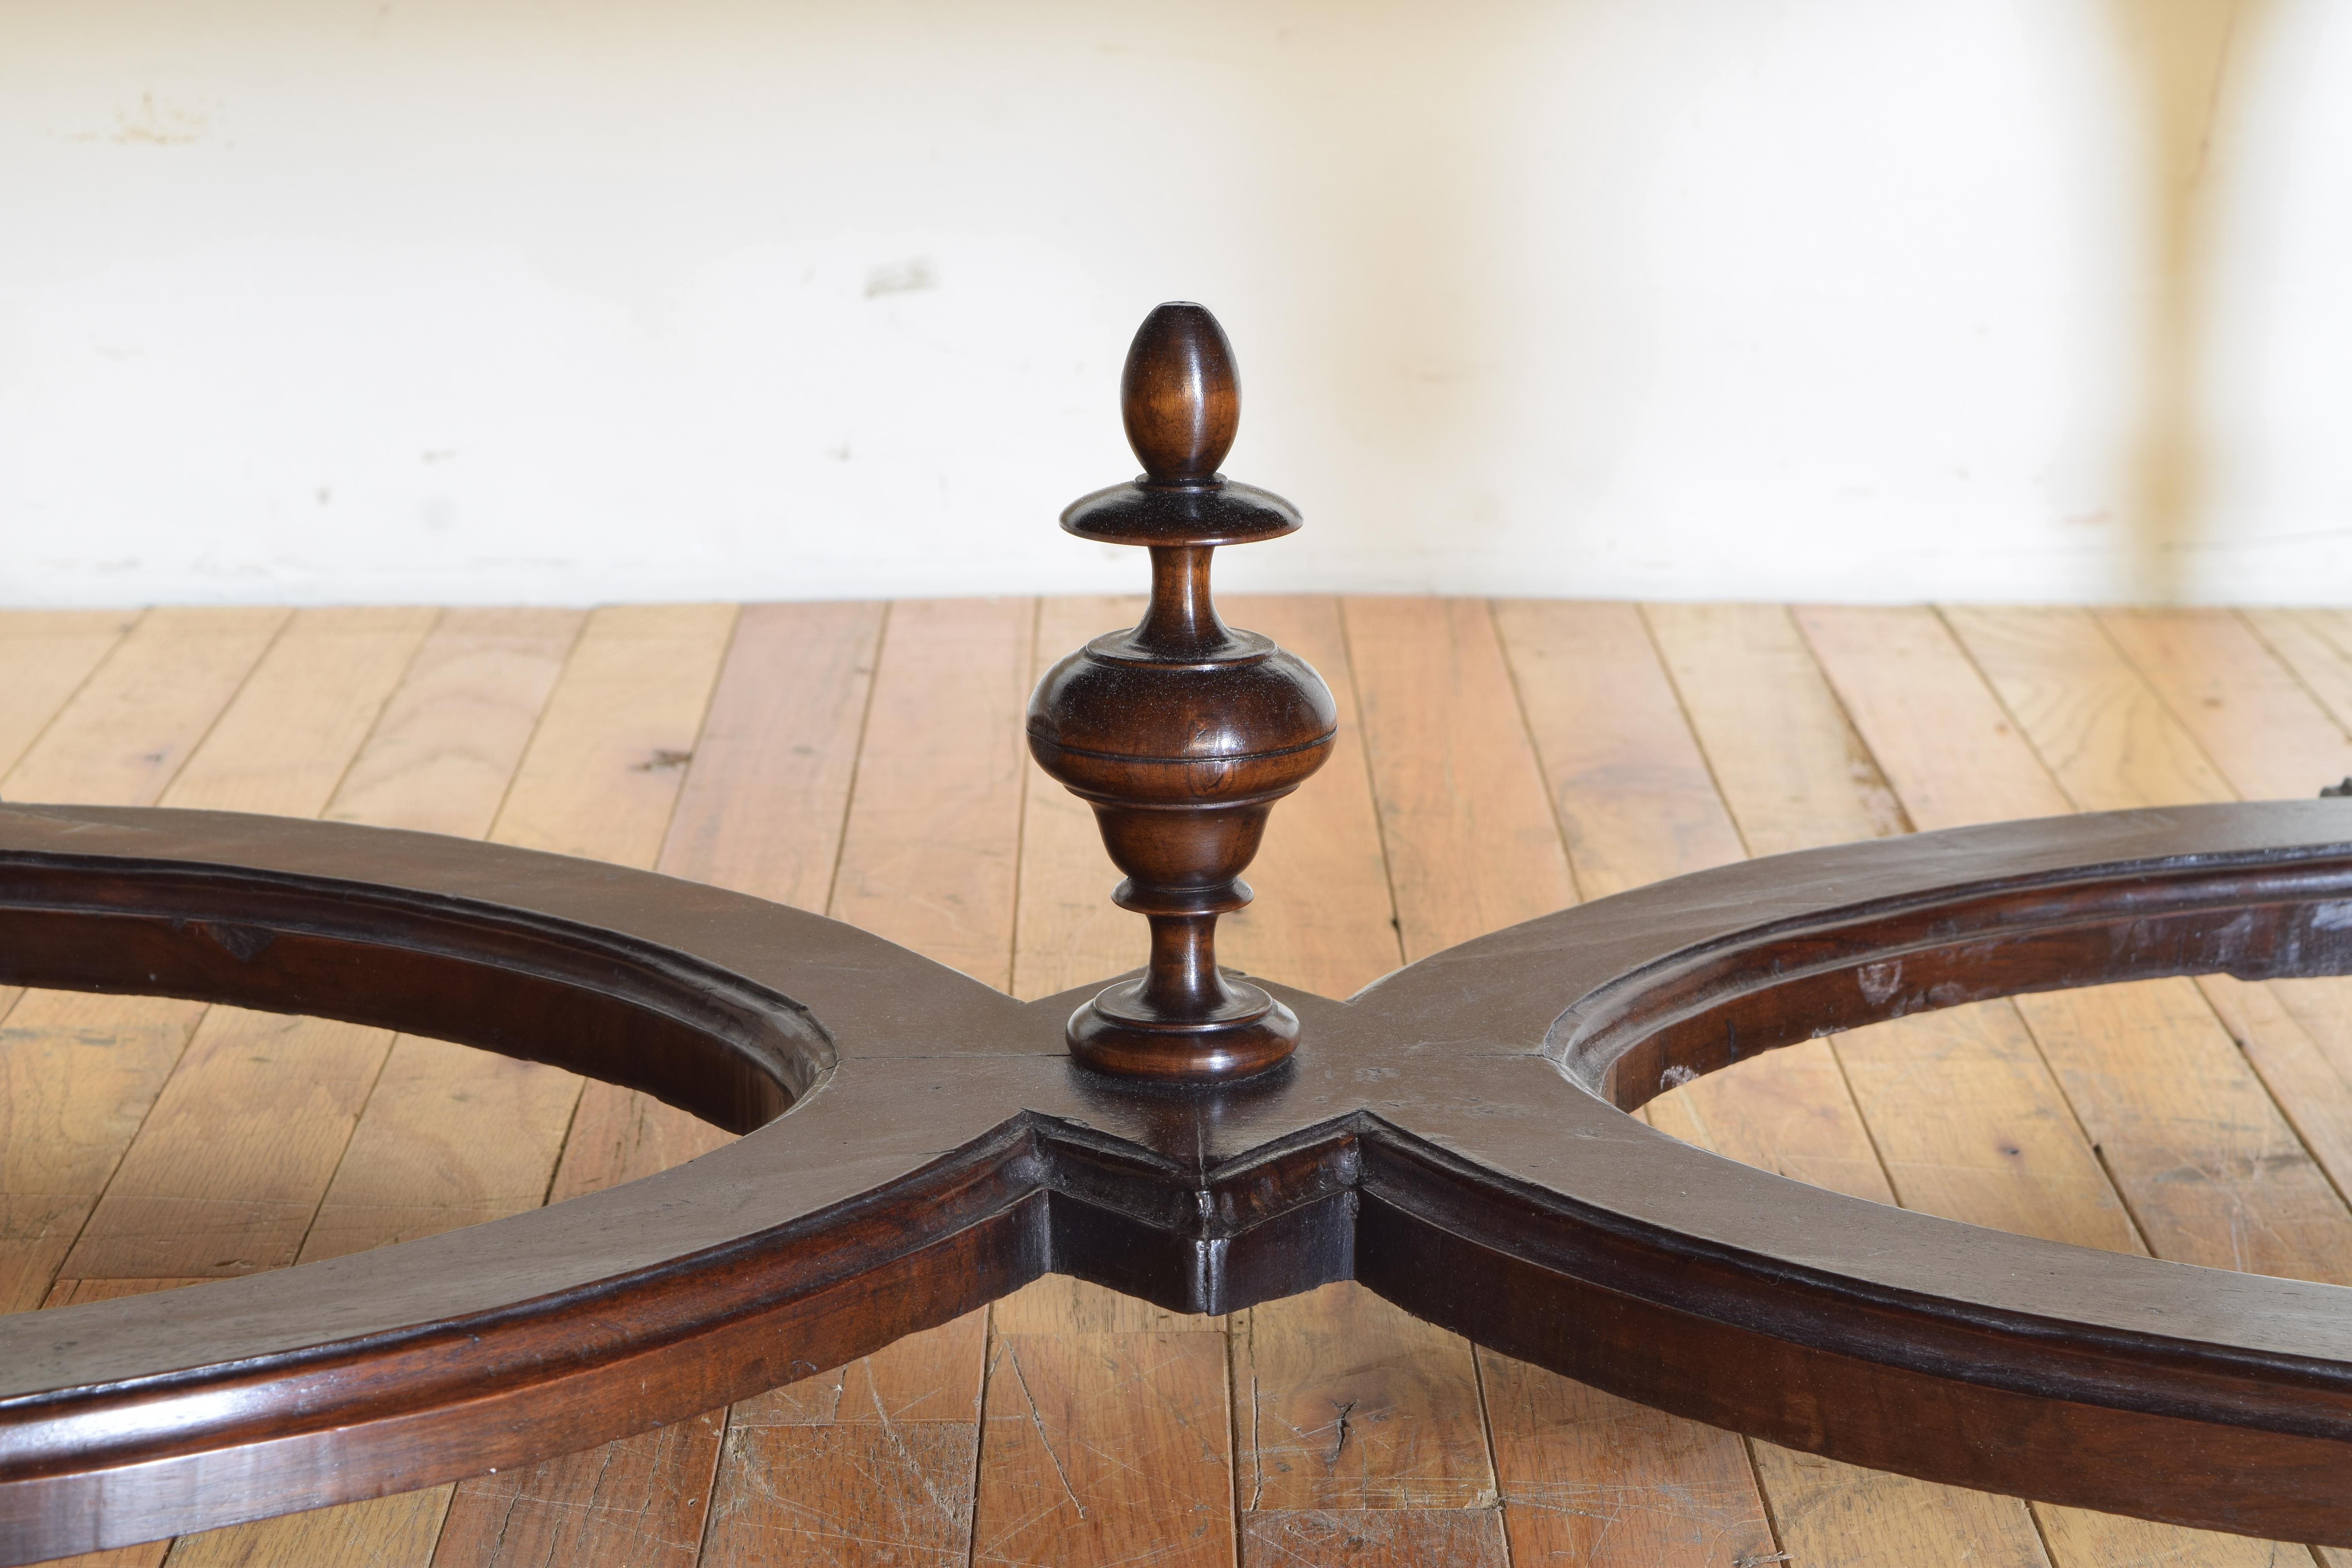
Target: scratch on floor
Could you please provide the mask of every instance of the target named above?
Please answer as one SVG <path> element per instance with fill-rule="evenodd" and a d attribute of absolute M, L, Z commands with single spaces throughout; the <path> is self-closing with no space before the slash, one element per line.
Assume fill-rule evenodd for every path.
<path fill-rule="evenodd" d="M 956 1521 L 959 1513 L 937 1490 L 924 1467 L 919 1463 L 900 1436 L 879 1396 L 878 1387 L 869 1370 L 866 1382 L 875 1412 L 886 1437 L 900 1458 L 913 1470 L 927 1497 L 945 1520 Z"/>
<path fill-rule="evenodd" d="M 1081 1520 L 1086 1519 L 1086 1510 L 1076 1495 L 1060 1459 L 1046 1434 L 1041 1414 L 1029 1387 L 1016 1352 L 1009 1342 L 1002 1346 L 1002 1353 L 1011 1363 L 1029 1412 L 1030 1419 L 1069 1500 Z"/>
<path fill-rule="evenodd" d="M 1199 1428 L 1192 1418 L 1158 1382 L 1150 1379 L 1148 1374 L 1173 1363 L 1175 1358 L 1171 1356 L 1147 1368 L 1140 1369 L 1137 1374 L 1144 1388 L 1181 1430 L 1200 1445 L 1202 1462 L 1223 1465 L 1227 1458 L 1219 1453 L 1216 1445 Z"/>
<path fill-rule="evenodd" d="M 1752 1491 L 1743 1482 L 1653 1484 L 1618 1486 L 1563 1481 L 1511 1486 L 1505 1500 L 1513 1508 L 1572 1515 L 1613 1522 L 1636 1513 L 1682 1521 L 1704 1531 L 1728 1531 L 1752 1522 L 1757 1515 Z"/>
<path fill-rule="evenodd" d="M 1254 1511 L 1258 1508 L 1263 1495 L 1264 1469 L 1261 1432 L 1262 1412 L 1259 1378 L 1255 1369 L 1254 1328 L 1255 1321 L 1253 1314 L 1244 1320 L 1245 1343 L 1240 1348 L 1250 1359 L 1252 1369 L 1250 1375 L 1250 1411 L 1251 1416 L 1250 1459 L 1253 1486 L 1248 1510 Z"/>

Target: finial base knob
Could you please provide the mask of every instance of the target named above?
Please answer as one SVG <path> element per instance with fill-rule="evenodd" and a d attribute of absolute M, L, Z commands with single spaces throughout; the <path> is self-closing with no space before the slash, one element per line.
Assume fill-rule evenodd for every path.
<path fill-rule="evenodd" d="M 1085 1066 L 1119 1076 L 1185 1082 L 1225 1081 L 1248 1077 L 1275 1067 L 1292 1053 L 1299 1039 L 1300 1025 L 1293 1012 L 1259 987 L 1227 975 L 1223 985 L 1231 996 L 1205 1018 L 1182 1020 L 1154 1018 L 1141 995 L 1150 981 L 1140 980 L 1112 986 L 1075 1011 L 1066 1034 L 1074 1058 Z"/>

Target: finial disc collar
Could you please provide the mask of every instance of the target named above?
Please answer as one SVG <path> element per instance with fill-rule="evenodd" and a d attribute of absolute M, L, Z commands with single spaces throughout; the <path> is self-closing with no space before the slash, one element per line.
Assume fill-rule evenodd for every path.
<path fill-rule="evenodd" d="M 1245 543 L 1282 537 L 1303 527 L 1303 517 L 1290 502 L 1268 491 L 1227 479 L 1211 487 L 1161 486 L 1138 480 L 1096 491 L 1074 502 L 1061 514 L 1061 527 L 1069 533 L 1097 542 L 1142 546 L 1213 546 Z"/>

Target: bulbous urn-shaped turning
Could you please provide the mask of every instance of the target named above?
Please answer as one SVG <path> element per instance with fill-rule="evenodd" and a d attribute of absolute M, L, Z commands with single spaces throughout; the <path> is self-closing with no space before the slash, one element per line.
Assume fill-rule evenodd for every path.
<path fill-rule="evenodd" d="M 1085 496 L 1062 514 L 1063 529 L 1082 538 L 1150 547 L 1152 602 L 1136 628 L 1106 634 L 1059 661 L 1041 680 L 1029 702 L 1027 730 L 1032 753 L 1047 773 L 1093 805 L 1110 858 L 1127 876 L 1111 895 L 1119 906 L 1146 915 L 1152 930 L 1149 966 L 1142 979 L 1112 986 L 1074 1013 L 1067 1032 L 1073 1055 L 1090 1067 L 1124 1076 L 1207 1081 L 1262 1072 L 1289 1056 L 1299 1037 L 1296 1016 L 1260 988 L 1220 972 L 1213 960 L 1214 922 L 1253 897 L 1240 874 L 1255 854 L 1271 807 L 1324 763 L 1336 739 L 1336 705 L 1315 669 L 1260 635 L 1226 627 L 1210 600 L 1210 562 L 1214 546 L 1276 538 L 1302 526 L 1289 502 L 1216 473 L 1238 427 L 1239 389 L 1229 342 L 1213 316 L 1198 304 L 1161 304 L 1139 329 L 1121 384 L 1127 434 L 1146 472 L 1136 480 Z"/>

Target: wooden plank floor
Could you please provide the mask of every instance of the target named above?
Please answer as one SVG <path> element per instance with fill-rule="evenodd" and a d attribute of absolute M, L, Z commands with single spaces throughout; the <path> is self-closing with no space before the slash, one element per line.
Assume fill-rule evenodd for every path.
<path fill-rule="evenodd" d="M 701 1420 L 520 1472 L 78 1560 L 123 1568 L 356 1564 L 433 1568 L 808 1563 L 1650 1565 L 2352 1565 L 2352 1553 L 2215 1536 L 1934 1486 L 1783 1450 L 1633 1406 L 1422 1325 L 1350 1285 L 1221 1318 L 1190 1318 L 1053 1278 L 983 1312 Z M 1140 923 L 1116 910 L 1089 815 L 1027 764 L 1019 715 L 1042 667 L 1139 602 L 1065 599 L 551 610 L 243 609 L 0 614 L 0 799 L 213 806 L 431 829 L 656 868 L 833 913 L 1024 995 L 1044 994 L 1139 962 Z M 1885 609 L 1288 597 L 1233 600 L 1227 614 L 1298 650 L 1329 679 L 1347 723 L 1335 760 L 1278 814 L 1225 954 L 1249 972 L 1343 995 L 1401 963 L 1560 906 L 1752 854 L 2005 817 L 2206 800 L 2305 796 L 2352 772 L 2352 613 Z M 646 1173 L 715 1147 L 721 1135 L 643 1097 L 425 1038 L 168 1001 L 0 993 L 0 1310 L 65 1305 L 337 1255 L 476 1222 Z M 1648 1111 L 1665 1131 L 1798 1179 L 1990 1226 L 2227 1268 L 2352 1284 L 2352 981 L 2259 984 L 2168 980 L 1981 1005 L 1795 1047 L 1676 1090 Z"/>

